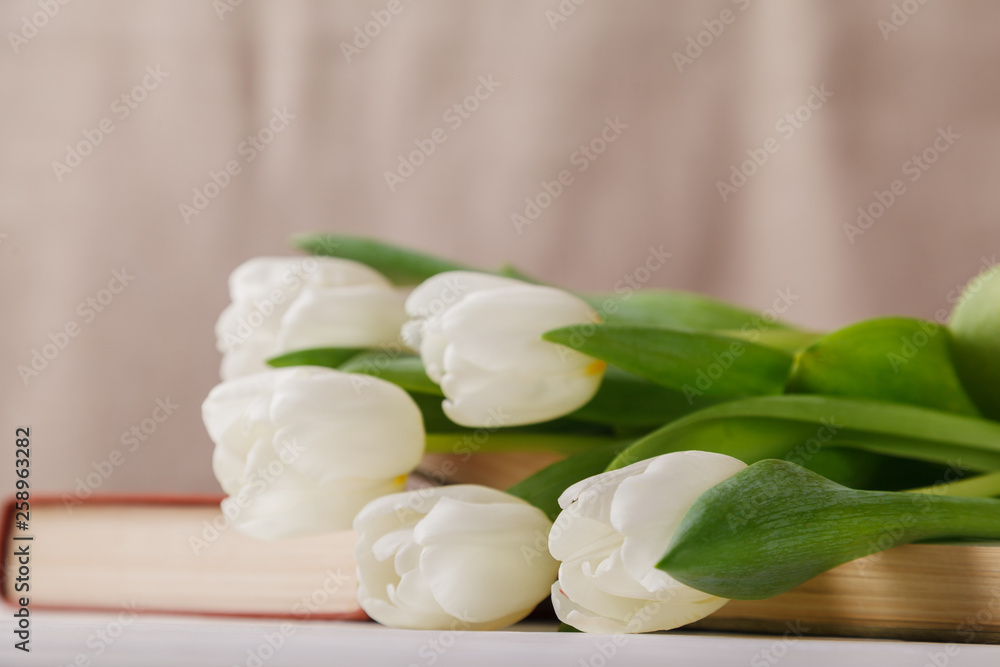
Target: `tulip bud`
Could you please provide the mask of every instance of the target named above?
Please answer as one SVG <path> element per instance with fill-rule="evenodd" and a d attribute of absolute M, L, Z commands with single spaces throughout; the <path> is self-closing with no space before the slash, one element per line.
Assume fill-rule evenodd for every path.
<path fill-rule="evenodd" d="M 545 547 L 551 523 L 542 511 L 507 493 L 477 485 L 454 485 L 392 495 L 373 501 L 358 514 L 353 525 L 359 536 L 356 551 L 359 603 L 374 620 L 393 627 L 412 629 L 488 630 L 506 627 L 524 618 L 547 596 L 558 566 Z"/>
<path fill-rule="evenodd" d="M 585 479 L 567 489 L 558 500 L 562 509 L 550 533 L 549 550 L 560 563 L 558 581 L 552 587 L 553 606 L 560 620 L 584 632 L 635 633 L 671 629 L 696 621 L 721 608 L 728 601 L 699 591 L 678 582 L 657 567 L 683 517 L 703 492 L 747 467 L 740 460 L 724 455 L 700 451 L 686 451 L 667 454 Z"/>
<path fill-rule="evenodd" d="M 996 494 L 997 486 L 992 474 L 949 485 L 939 485 L 915 492 L 868 491 L 848 488 L 793 463 L 775 458 L 756 462 L 701 494 L 675 529 L 669 548 L 656 566 L 681 582 L 710 594 L 744 600 L 766 599 L 784 593 L 816 576 L 842 564 L 906 543 L 936 540 L 995 540 L 1000 538 L 1000 501 L 993 498 L 942 495 L 950 492 Z"/>
<path fill-rule="evenodd" d="M 970 281 L 954 308 L 949 321 L 953 357 L 956 368 L 965 388 L 985 416 L 1000 421 L 1000 393 L 996 390 L 1000 382 L 1000 266 L 994 265 Z"/>
<path fill-rule="evenodd" d="M 533 285 L 503 277 L 455 270 L 434 276 L 417 287 L 406 301 L 406 312 L 412 319 L 403 327 L 403 339 L 421 354 L 428 376 L 439 384 L 446 398 L 442 409 L 453 422 L 470 427 L 516 426 L 551 420 L 567 414 L 587 404 L 600 386 L 605 363 L 563 346 L 540 339 L 542 334 L 555 328 L 600 321 L 597 313 L 579 298 L 555 288 Z"/>
<path fill-rule="evenodd" d="M 364 265 L 350 260 L 320 257 L 290 258 L 259 257 L 249 260 L 235 269 L 229 280 L 232 303 L 222 313 L 216 325 L 217 346 L 223 357 L 220 373 L 223 379 L 229 379 L 268 369 L 267 359 L 289 351 L 320 347 L 371 347 L 396 341 L 399 329 L 405 319 L 402 296 L 384 276 Z"/>
<path fill-rule="evenodd" d="M 424 452 L 423 420 L 419 408 L 403 389 L 376 378 L 367 378 L 363 386 L 356 383 L 357 376 L 323 368 L 301 366 L 271 370 L 223 382 L 210 392 L 202 407 L 206 429 L 215 444 L 212 469 L 228 497 L 223 506 L 236 528 L 261 540 L 321 533 L 350 528 L 354 515 L 370 500 L 403 490 L 406 475 L 417 466 Z"/>

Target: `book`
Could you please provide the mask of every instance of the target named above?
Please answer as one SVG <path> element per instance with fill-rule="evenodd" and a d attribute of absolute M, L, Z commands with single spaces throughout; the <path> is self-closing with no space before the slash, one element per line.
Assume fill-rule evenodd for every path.
<path fill-rule="evenodd" d="M 348 531 L 307 538 L 273 541 L 257 541 L 230 527 L 219 507 L 220 497 L 95 496 L 79 504 L 67 504 L 57 497 L 32 499 L 30 528 L 31 608 L 119 610 L 123 607 L 149 612 L 315 619 L 365 619 L 357 604 L 353 549 L 356 536 Z M 759 601 L 731 601 L 719 611 L 685 629 L 776 634 L 792 639 L 799 636 L 876 637 L 960 643 L 1000 643 L 1000 545 L 902 545 L 835 568 L 778 597 Z M 13 589 L 17 568 L 13 555 L 23 535 L 15 529 L 12 502 L 3 516 L 2 591 L 5 601 L 16 604 L 18 594 Z"/>
<path fill-rule="evenodd" d="M 14 524 L 13 503 L 9 503 L 3 516 L 5 528 L 0 583 L 4 600 L 14 605 L 21 596 L 28 596 L 32 609 L 95 609 L 218 615 L 334 619 L 365 619 L 357 604 L 353 549 L 356 537 L 349 531 L 281 541 L 260 541 L 245 535 L 230 525 L 220 509 L 221 496 L 106 496 L 68 502 L 55 496 L 32 498 L 28 531 L 18 531 Z M 13 553 L 27 544 L 30 551 L 30 591 L 15 591 L 18 565 Z"/>
<path fill-rule="evenodd" d="M 1000 643 L 1000 546 L 953 544 L 913 544 L 898 546 L 840 566 L 820 575 L 781 595 L 761 601 L 731 601 L 716 613 L 688 627 L 720 631 L 761 632 L 785 635 L 870 637 L 961 643 Z"/>

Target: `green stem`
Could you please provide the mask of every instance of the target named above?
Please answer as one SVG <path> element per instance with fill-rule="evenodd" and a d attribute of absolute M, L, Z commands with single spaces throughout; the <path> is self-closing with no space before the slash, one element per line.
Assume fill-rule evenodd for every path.
<path fill-rule="evenodd" d="M 1000 540 L 1000 502 L 989 498 L 974 498 L 955 496 L 939 496 L 927 495 L 928 505 L 923 509 L 918 510 L 916 523 L 909 532 L 906 542 L 933 539 L 966 538 Z M 901 514 L 886 510 L 883 515 L 887 521 L 898 518 Z M 893 492 L 868 492 L 888 495 Z"/>
<path fill-rule="evenodd" d="M 471 452 L 546 452 L 570 455 L 605 447 L 622 442 L 616 438 L 605 436 L 578 434 L 538 433 L 510 433 L 502 431 L 488 432 L 486 430 L 467 433 L 428 433 L 426 437 L 426 452 L 431 453 L 460 454 Z M 485 433 L 485 437 L 477 436 L 480 432 Z"/>

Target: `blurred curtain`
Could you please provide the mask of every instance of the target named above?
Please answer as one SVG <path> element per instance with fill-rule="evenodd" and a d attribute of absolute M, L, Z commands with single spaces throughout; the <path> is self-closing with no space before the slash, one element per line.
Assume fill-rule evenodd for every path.
<path fill-rule="evenodd" d="M 326 229 L 373 235 L 488 266 L 508 260 L 548 280 L 597 291 L 648 274 L 645 284 L 700 290 L 764 310 L 782 293 L 793 296 L 788 318 L 821 329 L 884 313 L 931 317 L 997 252 L 1000 6 L 982 2 L 797 2 L 789 0 L 674 2 L 395 0 L 349 3 L 297 0 L 7 0 L 0 7 L 6 45 L 0 49 L 0 276 L 3 280 L 2 423 L 33 426 L 36 487 L 64 491 L 92 472 L 110 471 L 99 490 L 215 490 L 199 404 L 218 377 L 212 325 L 226 302 L 227 273 L 250 256 L 287 253 L 286 238 L 298 230 Z M 651 252 L 671 253 L 662 269 L 635 276 Z M 24 376 L 36 353 L 43 370 Z"/>

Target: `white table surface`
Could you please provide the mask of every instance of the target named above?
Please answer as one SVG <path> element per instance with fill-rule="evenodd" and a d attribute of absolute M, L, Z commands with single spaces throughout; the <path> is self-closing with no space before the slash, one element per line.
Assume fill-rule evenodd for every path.
<path fill-rule="evenodd" d="M 278 650 L 258 652 L 255 658 L 248 653 L 265 645 L 268 634 L 277 643 L 282 621 L 143 615 L 127 626 L 118 626 L 116 614 L 32 612 L 30 655 L 14 649 L 12 609 L 5 607 L 0 632 L 4 644 L 0 651 L 0 666 L 13 667 L 18 665 L 100 667 L 190 666 L 241 667 L 323 666 L 400 667 L 568 666 L 619 667 L 638 665 L 785 667 L 865 667 L 869 666 L 942 667 L 1000 667 L 1000 646 L 952 645 L 948 655 L 945 644 L 888 641 L 808 638 L 785 644 L 780 637 L 679 632 L 653 635 L 622 636 L 596 635 L 554 632 L 554 625 L 523 624 L 510 631 L 484 632 L 395 631 L 370 623 L 326 622 L 297 622 L 284 626 L 287 634 Z"/>

